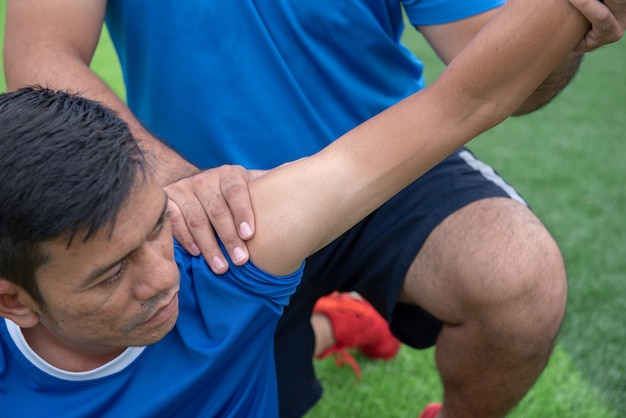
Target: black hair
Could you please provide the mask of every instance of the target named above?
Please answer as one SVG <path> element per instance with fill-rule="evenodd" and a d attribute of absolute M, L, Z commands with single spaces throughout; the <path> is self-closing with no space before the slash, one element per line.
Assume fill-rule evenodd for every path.
<path fill-rule="evenodd" d="M 140 172 L 145 175 L 145 159 L 128 126 L 111 110 L 98 103 L 77 95 L 32 85 L 10 93 L 0 94 L 0 277 L 17 284 L 29 293 L 35 301 L 45 305 L 35 279 L 36 270 L 47 260 L 40 243 L 61 238 L 67 239 L 68 248 L 74 239 L 88 240 L 101 230 L 109 227 L 108 234 L 112 232 L 118 212 L 130 194 Z"/>

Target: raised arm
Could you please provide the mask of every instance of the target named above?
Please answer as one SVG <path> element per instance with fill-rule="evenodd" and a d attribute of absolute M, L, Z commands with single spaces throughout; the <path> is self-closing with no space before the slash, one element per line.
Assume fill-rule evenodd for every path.
<path fill-rule="evenodd" d="M 314 156 L 275 170 L 252 183 L 251 188 L 257 223 L 257 233 L 249 245 L 252 260 L 262 268 L 277 274 L 283 274 L 294 270 L 304 258 L 331 241 L 457 148 L 507 118 L 572 50 L 588 29 L 589 23 L 565 0 L 510 0 L 446 69 L 433 85 L 410 97 L 354 129 Z"/>

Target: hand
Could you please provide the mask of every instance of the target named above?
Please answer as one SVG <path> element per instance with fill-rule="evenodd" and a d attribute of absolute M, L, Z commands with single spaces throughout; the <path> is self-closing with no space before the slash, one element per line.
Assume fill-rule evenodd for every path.
<path fill-rule="evenodd" d="M 626 29 L 626 0 L 604 0 L 604 2 L 597 0 L 569 0 L 574 7 L 590 21 L 591 27 L 583 39 L 574 50 L 580 52 L 588 52 L 606 44 L 614 42 L 620 39 L 623 35 Z"/>
<path fill-rule="evenodd" d="M 168 185 L 164 188 L 169 197 L 168 206 L 168 215 L 172 223 L 174 237 L 189 253 L 195 256 L 202 254 L 210 267 L 215 273 L 222 274 L 228 270 L 228 264 L 216 240 L 215 231 L 221 239 L 232 261 L 237 265 L 241 265 L 248 261 L 249 255 L 245 241 L 254 236 L 254 216 L 248 191 L 248 181 L 262 173 L 258 171 L 247 171 L 241 166 L 225 166 L 201 172 Z"/>

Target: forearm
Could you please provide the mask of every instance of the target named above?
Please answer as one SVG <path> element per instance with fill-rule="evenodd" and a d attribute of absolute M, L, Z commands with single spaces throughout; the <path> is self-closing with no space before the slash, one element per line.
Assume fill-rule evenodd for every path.
<path fill-rule="evenodd" d="M 546 105 L 560 93 L 573 79 L 577 73 L 583 58 L 583 53 L 577 52 L 573 52 L 568 55 L 565 61 L 556 68 L 546 79 L 522 104 L 513 114 L 513 116 L 518 116 L 530 113 L 541 108 Z"/>

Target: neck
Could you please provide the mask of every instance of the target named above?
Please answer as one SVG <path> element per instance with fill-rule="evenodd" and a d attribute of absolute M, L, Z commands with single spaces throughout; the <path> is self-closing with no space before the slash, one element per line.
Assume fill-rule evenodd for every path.
<path fill-rule="evenodd" d="M 33 327 L 21 329 L 23 335 L 30 348 L 41 358 L 51 365 L 59 369 L 69 372 L 83 372 L 95 369 L 111 361 L 124 352 L 125 348 L 108 349 L 97 351 L 80 349 L 70 346 L 59 339 L 44 326 L 40 323 Z"/>

